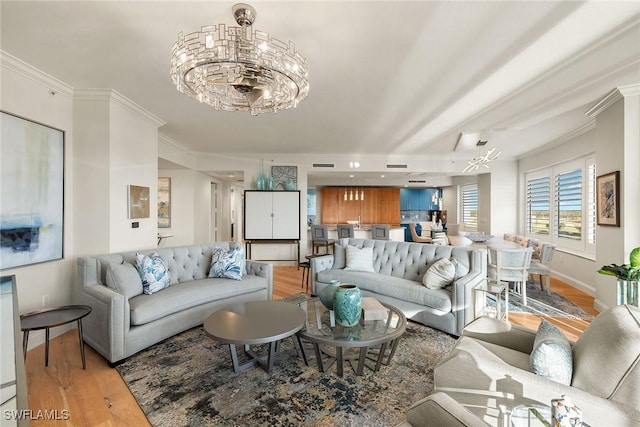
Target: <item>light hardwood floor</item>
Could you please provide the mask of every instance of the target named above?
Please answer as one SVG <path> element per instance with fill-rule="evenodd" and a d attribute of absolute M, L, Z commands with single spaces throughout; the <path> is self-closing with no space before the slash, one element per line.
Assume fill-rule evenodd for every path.
<path fill-rule="evenodd" d="M 53 425 L 62 426 L 149 426 L 146 418 L 116 370 L 109 367 L 105 359 L 87 346 L 86 353 L 86 370 L 82 369 L 77 333 L 75 328 L 51 340 L 50 347 L 49 367 L 44 367 L 44 344 L 28 351 L 26 365 L 30 407 L 31 411 L 69 410 L 70 419 L 53 421 L 32 420 L 33 427 Z M 279 299 L 301 292 L 301 271 L 294 267 L 274 267 L 274 299 Z M 593 298 L 586 294 L 558 280 L 552 279 L 552 289 L 585 309 L 592 314 L 598 314 L 593 307 Z M 551 319 L 572 339 L 576 339 L 589 323 L 581 321 L 569 321 L 565 319 Z M 537 329 L 539 317 L 518 313 L 510 313 L 511 322 Z"/>

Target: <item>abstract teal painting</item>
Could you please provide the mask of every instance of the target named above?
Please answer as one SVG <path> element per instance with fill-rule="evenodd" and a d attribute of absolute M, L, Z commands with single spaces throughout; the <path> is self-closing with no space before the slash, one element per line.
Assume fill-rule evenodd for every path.
<path fill-rule="evenodd" d="M 60 130 L 1 111 L 0 168 L 0 269 L 7 269 L 63 258 L 64 214 L 64 132 Z"/>

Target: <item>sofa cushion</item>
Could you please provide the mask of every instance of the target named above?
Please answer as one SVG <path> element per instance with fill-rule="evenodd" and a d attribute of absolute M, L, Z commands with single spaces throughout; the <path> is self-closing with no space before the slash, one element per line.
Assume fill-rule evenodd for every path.
<path fill-rule="evenodd" d="M 368 247 L 358 248 L 350 245 L 346 247 L 346 263 L 345 270 L 349 270 L 370 272 L 374 272 L 373 263 L 373 247 Z"/>
<path fill-rule="evenodd" d="M 343 283 L 351 283 L 357 285 L 361 290 L 392 297 L 398 299 L 426 306 L 441 311 L 450 312 L 452 307 L 451 302 L 451 292 L 447 289 L 431 289 L 427 288 L 420 283 L 392 276 L 388 276 L 376 273 L 330 269 L 318 273 L 317 280 L 321 282 L 329 283 L 333 280 L 338 280 Z"/>
<path fill-rule="evenodd" d="M 241 281 L 226 278 L 204 279 L 181 283 L 170 287 L 160 292 L 149 295 L 144 294 L 129 299 L 131 325 L 142 325 L 172 314 L 183 311 L 196 306 L 217 300 L 221 300 L 243 294 L 254 292 L 263 289 L 266 293 L 267 285 L 265 279 L 261 277 L 246 274 Z"/>
<path fill-rule="evenodd" d="M 143 293 L 143 289 L 142 280 L 139 273 L 135 267 L 129 263 L 125 262 L 121 263 L 112 263 L 108 266 L 106 274 L 106 282 L 107 286 L 124 295 L 129 299 Z"/>
<path fill-rule="evenodd" d="M 542 318 L 534 343 L 533 351 L 530 356 L 532 371 L 539 375 L 566 385 L 571 385 L 572 369 L 572 350 L 568 339 L 556 326 Z"/>
<path fill-rule="evenodd" d="M 154 253 L 150 256 L 138 253 L 136 256 L 136 267 L 142 279 L 143 291 L 146 294 L 152 294 L 168 287 L 169 287 L 169 276 L 167 266 L 160 256 L 156 253 Z"/>
<path fill-rule="evenodd" d="M 346 262 L 346 246 L 339 244 L 334 244 L 334 259 L 333 263 L 332 268 L 337 269 L 341 269 L 345 268 Z"/>
<path fill-rule="evenodd" d="M 451 284 L 455 278 L 457 262 L 453 259 L 443 258 L 433 263 L 427 270 L 422 282 L 427 288 L 434 289 L 441 289 Z"/>
<path fill-rule="evenodd" d="M 601 397 L 622 403 L 638 402 L 640 394 L 640 309 L 625 305 L 619 305 L 600 314 L 594 320 L 577 341 L 573 349 L 573 360 L 574 366 L 572 386 L 588 391 Z"/>
<path fill-rule="evenodd" d="M 208 277 L 211 278 L 227 278 L 241 281 L 244 269 L 244 252 L 242 247 L 238 246 L 234 248 L 227 250 L 224 248 L 216 246 L 213 253 L 210 270 Z"/>

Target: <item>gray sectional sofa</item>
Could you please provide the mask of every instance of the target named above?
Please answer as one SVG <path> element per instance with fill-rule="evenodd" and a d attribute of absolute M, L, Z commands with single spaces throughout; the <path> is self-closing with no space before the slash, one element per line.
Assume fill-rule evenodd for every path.
<path fill-rule="evenodd" d="M 236 243 L 223 242 L 202 245 L 155 249 L 79 257 L 77 261 L 78 269 L 78 278 L 72 293 L 75 304 L 84 304 L 92 307 L 92 313 L 83 320 L 83 333 L 85 341 L 113 365 L 137 352 L 178 333 L 201 324 L 215 310 L 230 303 L 271 299 L 273 287 L 273 268 L 271 264 L 245 260 L 245 273 L 240 281 L 224 278 L 206 278 L 209 272 L 214 246 L 221 246 L 226 248 L 235 247 Z M 158 253 L 168 267 L 170 286 L 151 295 L 143 294 L 132 296 L 108 286 L 106 277 L 110 264 L 135 263 L 136 253 L 150 254 Z"/>
<path fill-rule="evenodd" d="M 480 249 L 395 241 L 354 239 L 342 239 L 335 247 L 334 254 L 311 258 L 312 293 L 317 295 L 334 280 L 355 284 L 360 288 L 364 296 L 371 296 L 398 308 L 410 319 L 454 335 L 460 335 L 465 325 L 474 319 L 474 287 L 486 287 L 487 265 L 486 249 Z M 430 289 L 423 285 L 422 281 L 426 271 L 433 263 L 442 258 L 455 259 L 458 265 L 455 281 L 444 289 Z M 373 272 L 357 271 L 344 269 L 347 245 L 373 248 Z"/>

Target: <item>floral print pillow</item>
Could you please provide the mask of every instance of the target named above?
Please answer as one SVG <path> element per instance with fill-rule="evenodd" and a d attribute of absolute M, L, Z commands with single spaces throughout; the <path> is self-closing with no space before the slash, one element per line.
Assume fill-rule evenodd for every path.
<path fill-rule="evenodd" d="M 216 246 L 214 249 L 210 270 L 208 277 L 211 278 L 227 278 L 237 280 L 242 280 L 242 276 L 244 268 L 244 251 L 242 247 L 238 246 L 227 251 L 226 249 Z"/>
<path fill-rule="evenodd" d="M 168 287 L 170 283 L 170 280 L 167 266 L 160 256 L 156 253 L 154 253 L 150 256 L 138 253 L 136 255 L 136 268 L 142 280 L 143 290 L 144 293 L 149 295 L 159 291 Z"/>

